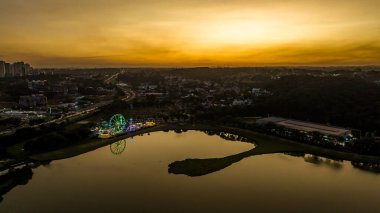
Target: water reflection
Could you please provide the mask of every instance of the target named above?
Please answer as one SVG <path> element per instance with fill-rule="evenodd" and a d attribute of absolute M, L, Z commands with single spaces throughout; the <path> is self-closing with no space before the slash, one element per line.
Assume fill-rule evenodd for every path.
<path fill-rule="evenodd" d="M 325 165 L 331 168 L 338 169 L 342 169 L 343 165 L 343 160 L 336 160 L 319 156 L 314 155 L 310 154 L 305 154 L 304 157 L 305 162 L 306 162 L 319 165 Z"/>
<path fill-rule="evenodd" d="M 182 174 L 187 175 L 192 177 L 206 175 L 223 169 L 233 164 L 242 160 L 243 159 L 254 155 L 254 149 L 234 155 L 233 155 L 222 158 L 202 159 L 188 159 L 181 161 L 176 161 L 170 164 L 169 163 L 168 173 L 178 174 Z"/>
<path fill-rule="evenodd" d="M 217 135 L 222 138 L 226 140 L 232 141 L 243 142 L 252 142 L 254 141 L 250 140 L 247 138 L 240 135 L 227 132 L 223 132 L 209 131 L 201 131 L 208 135 L 212 136 L 213 135 Z"/>
<path fill-rule="evenodd" d="M 157 167 L 160 163 L 154 164 L 154 166 L 145 169 L 153 171 L 152 175 L 159 173 L 159 169 L 166 174 L 180 174 L 193 177 L 205 175 L 220 171 L 246 158 L 259 155 L 279 153 L 284 154 L 301 159 L 302 164 L 310 164 L 332 168 L 336 170 L 345 170 L 350 167 L 348 163 L 342 159 L 336 159 L 316 154 L 305 154 L 304 147 L 295 146 L 284 141 L 271 138 L 263 142 L 262 138 L 253 140 L 245 135 L 241 135 L 224 131 L 217 132 L 215 131 L 203 131 L 204 134 L 218 136 L 226 141 L 233 142 L 243 142 L 252 144 L 252 148 L 246 147 L 238 150 L 239 153 L 230 155 L 231 150 L 222 154 L 217 158 L 196 159 L 190 158 L 187 154 L 180 157 L 174 153 L 174 149 L 165 156 L 172 156 L 171 160 L 164 163 L 164 168 Z M 40 165 L 42 162 L 32 164 L 30 159 L 25 161 L 22 167 L 18 166 L 7 165 L 0 166 L 0 170 L 8 170 L 0 175 L 0 194 L 1 198 L 15 187 L 21 185 L 25 185 L 32 179 L 33 175 L 32 169 Z M 144 161 L 149 162 L 151 154 L 144 153 L 140 154 L 143 143 L 134 143 L 134 138 L 129 138 L 113 143 L 104 149 L 105 156 L 101 156 L 95 153 L 97 159 L 90 159 L 95 161 L 101 157 L 106 160 L 101 162 L 111 165 L 115 163 L 108 160 L 107 156 L 113 155 L 123 156 L 129 144 L 135 144 L 128 147 L 128 151 L 131 151 L 131 155 L 126 156 L 130 162 L 132 156 L 140 156 L 134 165 Z M 351 162 L 352 166 L 360 171 L 380 174 L 380 163 L 376 162 L 371 163 L 355 162 Z M 144 147 L 150 147 L 160 151 L 170 149 L 173 144 L 178 144 L 179 137 L 169 138 L 170 134 L 162 133 L 169 135 L 160 139 L 164 140 L 167 139 L 173 141 L 165 145 L 165 141 L 154 141 L 154 143 L 148 144 Z M 196 137 L 194 131 L 188 131 L 184 136 L 193 141 L 195 137 L 199 141 L 209 139 L 209 137 Z M 198 149 L 203 144 L 195 143 L 187 143 L 186 153 L 192 153 L 191 149 Z M 205 151 L 203 156 L 207 157 L 211 155 L 210 153 L 211 147 Z M 186 132 L 186 130 L 175 130 L 175 132 L 180 134 Z M 132 166 L 125 170 L 132 169 L 143 169 L 138 166 L 134 167 Z M 211 149 L 219 149 L 218 144 Z M 152 137 L 152 140 L 158 140 L 157 137 Z M 280 169 L 273 166 L 273 170 Z M 260 165 L 257 166 L 266 167 L 267 165 Z M 134 153 L 132 147 L 136 148 Z M 251 167 L 245 169 L 248 170 L 253 168 Z M 127 164 L 125 160 L 123 163 Z"/>
<path fill-rule="evenodd" d="M 312 154 L 300 153 L 284 153 L 284 154 L 295 157 L 299 157 L 303 158 L 305 162 L 321 166 L 326 166 L 330 168 L 338 170 L 343 168 L 344 166 L 344 161 L 340 159 L 334 159 L 320 156 Z"/>
<path fill-rule="evenodd" d="M 351 162 L 352 166 L 357 169 L 364 171 L 369 172 L 376 174 L 380 174 L 380 164 L 370 163 L 355 162 Z"/>
<path fill-rule="evenodd" d="M 125 140 L 121 140 L 114 143 L 110 144 L 110 149 L 111 153 L 115 155 L 119 155 L 121 154 L 125 151 L 128 140 L 128 139 L 123 139 Z M 130 136 L 129 141 L 130 144 L 134 144 L 134 140 L 132 136 L 131 138 Z"/>
<path fill-rule="evenodd" d="M 25 166 L 21 168 L 11 169 L 9 170 L 5 173 L 0 176 L 0 202 L 3 200 L 3 196 L 15 187 L 19 185 L 26 185 L 31 179 L 33 175 L 32 168 L 29 166 Z"/>
<path fill-rule="evenodd" d="M 43 166 L 47 167 L 49 166 L 51 162 L 50 161 L 36 162 L 31 162 L 27 161 L 29 162 L 20 162 L 15 165 L 4 165 L 0 167 L 0 204 L 3 200 L 3 196 L 13 189 L 14 188 L 20 185 L 26 185 L 32 179 L 33 175 L 34 174 L 32 170 L 39 167 L 39 166 Z"/>
<path fill-rule="evenodd" d="M 341 170 L 344 165 L 344 160 L 340 159 L 334 159 L 330 157 L 326 157 L 313 154 L 298 152 L 284 152 L 279 150 L 283 149 L 287 149 L 287 147 L 275 146 L 269 142 L 267 144 L 261 143 L 259 147 L 256 147 L 248 151 L 233 155 L 221 158 L 199 159 L 187 159 L 171 163 L 168 167 L 168 172 L 174 174 L 181 174 L 193 177 L 206 175 L 223 169 L 248 157 L 265 154 L 281 153 L 296 157 L 302 157 L 305 162 L 317 165 L 323 165 L 336 170 Z M 226 140 L 253 143 L 253 141 L 238 135 L 226 132 L 202 131 L 208 135 L 217 135 Z M 373 163 L 351 162 L 354 168 L 357 168 L 363 171 L 374 173 L 380 173 L 380 163 Z"/>
<path fill-rule="evenodd" d="M 206 175 L 223 169 L 248 157 L 251 157 L 257 155 L 266 154 L 264 153 L 256 152 L 255 147 L 254 149 L 234 155 L 228 156 L 221 158 L 199 159 L 187 159 L 180 161 L 176 161 L 168 165 L 168 172 L 174 174 L 181 174 L 193 177 Z M 344 165 L 344 160 L 332 159 L 311 154 L 303 153 L 290 154 L 288 153 L 282 153 L 295 157 L 302 157 L 305 162 L 317 165 L 322 165 L 337 170 L 343 169 Z M 363 171 L 378 174 L 380 174 L 380 163 L 375 163 L 351 162 L 352 166 Z"/>
<path fill-rule="evenodd" d="M 123 153 L 126 147 L 126 140 L 122 140 L 111 144 L 110 146 L 110 150 L 112 154 L 117 155 L 119 155 Z"/>
<path fill-rule="evenodd" d="M 179 174 L 184 174 L 192 177 L 205 175 L 211 173 L 221 170 L 235 163 L 240 161 L 245 158 L 251 156 L 255 154 L 255 149 L 251 149 L 251 150 L 237 154 L 221 158 L 201 159 L 188 159 L 181 161 L 176 161 L 168 165 L 168 173 Z M 230 141 L 243 142 L 252 143 L 255 148 L 255 146 L 253 140 L 248 140 L 248 138 L 232 133 L 227 132 L 205 131 L 200 131 L 210 136 L 216 135 L 220 137 L 225 140 Z M 185 132 L 184 130 L 175 130 L 176 133 L 180 133 Z"/>

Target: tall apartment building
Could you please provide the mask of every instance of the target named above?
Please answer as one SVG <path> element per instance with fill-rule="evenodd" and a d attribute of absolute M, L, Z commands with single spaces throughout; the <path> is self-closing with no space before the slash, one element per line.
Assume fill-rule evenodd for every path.
<path fill-rule="evenodd" d="M 0 61 L 0 77 L 5 77 L 6 74 L 5 63 L 4 61 Z"/>
<path fill-rule="evenodd" d="M 14 70 L 14 76 L 21 76 L 25 75 L 25 73 L 24 62 L 16 62 L 13 64 Z"/>
<path fill-rule="evenodd" d="M 18 62 L 11 64 L 12 63 L 7 63 L 4 61 L 0 61 L 0 77 L 9 76 L 9 77 L 18 76 L 23 76 L 31 74 L 32 68 L 29 64 L 22 62 Z"/>
<path fill-rule="evenodd" d="M 13 64 L 9 63 L 5 63 L 5 75 L 9 77 L 14 76 L 14 73 Z"/>

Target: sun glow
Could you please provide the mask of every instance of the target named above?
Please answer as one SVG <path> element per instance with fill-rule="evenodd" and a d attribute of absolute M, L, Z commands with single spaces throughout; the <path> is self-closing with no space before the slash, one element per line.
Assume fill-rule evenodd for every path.
<path fill-rule="evenodd" d="M 344 1 L 313 0 L 307 1 L 295 0 L 289 1 L 275 0 L 271 1 L 245 0 L 228 1 L 220 0 L 185 1 L 165 0 L 143 0 L 139 1 L 121 0 L 110 1 L 106 0 L 69 0 L 57 2 L 46 0 L 23 1 L 22 8 L 20 1 L 6 0 L 3 6 L 8 9 L 0 13 L 0 26 L 8 26 L 0 29 L 0 59 L 8 61 L 26 60 L 36 67 L 97 66 L 160 66 L 237 65 L 308 64 L 312 65 L 323 64 L 337 65 L 354 64 L 380 64 L 380 36 L 378 2 L 371 0 L 354 1 L 350 0 Z"/>
<path fill-rule="evenodd" d="M 279 21 L 260 21 L 234 20 L 228 20 L 226 21 L 220 21 L 206 24 L 200 31 L 200 38 L 204 44 L 210 45 L 215 44 L 221 45 L 228 44 L 246 45 L 253 44 L 261 44 L 265 43 L 267 45 L 272 43 L 281 42 L 286 42 L 294 40 L 305 34 L 298 29 L 295 29 L 287 23 L 282 23 Z"/>

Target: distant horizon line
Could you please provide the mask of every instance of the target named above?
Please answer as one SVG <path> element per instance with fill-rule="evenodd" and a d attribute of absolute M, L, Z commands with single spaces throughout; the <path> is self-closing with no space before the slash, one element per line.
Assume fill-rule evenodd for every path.
<path fill-rule="evenodd" d="M 371 64 L 367 65 L 264 65 L 242 66 L 237 66 L 239 65 L 233 66 L 190 66 L 164 66 L 166 65 L 160 66 L 105 66 L 96 66 L 92 67 L 88 66 L 80 66 L 74 67 L 76 66 L 58 67 L 47 67 L 39 66 L 37 67 L 31 66 L 35 69 L 144 69 L 142 68 L 149 69 L 182 69 L 205 68 L 213 68 L 211 69 L 220 68 L 380 68 L 380 65 L 376 65 Z"/>
<path fill-rule="evenodd" d="M 310 64 L 284 64 L 252 65 L 130 65 L 118 66 L 112 65 L 106 66 L 108 65 L 104 65 L 85 66 L 87 65 L 79 66 L 54 66 L 56 65 L 48 66 L 33 66 L 32 63 L 21 60 L 19 60 L 12 62 L 8 62 L 4 59 L 0 59 L 2 61 L 6 63 L 15 64 L 13 63 L 23 62 L 30 65 L 34 69 L 129 69 L 137 68 L 156 69 L 154 68 L 161 69 L 180 69 L 203 68 L 272 68 L 270 67 L 277 68 L 340 68 L 338 67 L 345 68 L 361 68 L 359 67 L 368 68 L 380 68 L 380 64 L 334 64 L 327 65 L 320 64 L 322 65 L 314 64 L 316 65 Z"/>

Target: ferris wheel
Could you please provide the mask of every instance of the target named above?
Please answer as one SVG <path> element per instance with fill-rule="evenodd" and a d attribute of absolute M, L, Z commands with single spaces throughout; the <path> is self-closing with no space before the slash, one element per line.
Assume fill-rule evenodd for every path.
<path fill-rule="evenodd" d="M 126 124 L 126 121 L 123 115 L 119 114 L 117 114 L 112 116 L 109 122 L 109 127 L 111 130 L 113 134 L 117 134 L 122 132 L 125 128 Z"/>
<path fill-rule="evenodd" d="M 116 142 L 110 145 L 110 151 L 115 155 L 119 155 L 124 152 L 124 151 L 126 147 L 126 140 L 123 140 Z"/>

